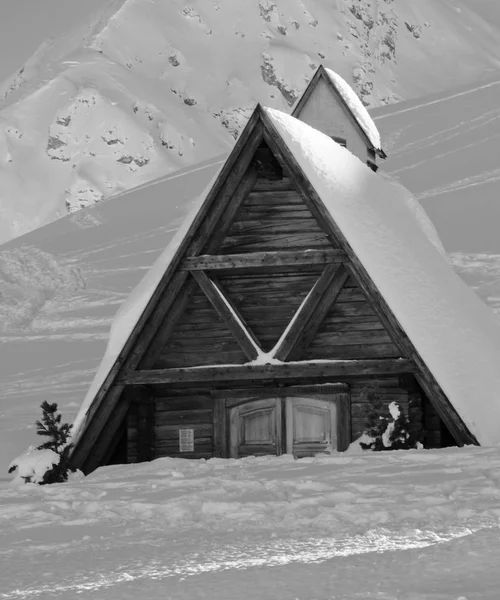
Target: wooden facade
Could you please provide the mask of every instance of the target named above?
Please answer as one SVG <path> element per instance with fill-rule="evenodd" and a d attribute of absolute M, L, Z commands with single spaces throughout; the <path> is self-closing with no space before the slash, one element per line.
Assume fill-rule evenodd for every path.
<path fill-rule="evenodd" d="M 369 390 L 376 389 L 389 402 L 396 399 L 414 422 L 425 424 L 428 446 L 439 446 L 443 421 L 457 444 L 476 443 L 393 314 L 263 109 L 258 106 L 179 246 L 132 333 L 88 411 L 86 425 L 79 436 L 72 455 L 73 465 L 88 473 L 102 464 L 143 461 L 165 456 L 192 458 L 228 457 L 291 452 L 297 456 L 344 449 L 363 432 Z"/>
<path fill-rule="evenodd" d="M 350 108 L 335 86 L 324 67 L 320 66 L 316 71 L 305 90 L 295 105 L 292 115 L 302 121 L 321 131 L 346 148 L 374 171 L 378 171 L 377 157 L 385 159 L 387 154 L 380 148 L 375 148 Z"/>

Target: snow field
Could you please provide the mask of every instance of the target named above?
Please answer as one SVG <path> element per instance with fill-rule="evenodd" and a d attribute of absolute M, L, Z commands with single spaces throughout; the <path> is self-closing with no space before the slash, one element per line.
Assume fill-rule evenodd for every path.
<path fill-rule="evenodd" d="M 291 456 L 199 461 L 164 458 L 145 464 L 104 467 L 87 477 L 75 475 L 69 483 L 49 486 L 6 484 L 0 485 L 0 533 L 2 537 L 0 587 L 0 598 L 113 600 L 143 597 L 149 600 L 215 598 L 223 599 L 344 600 L 362 599 L 393 600 L 497 600 L 498 592 L 497 562 L 500 555 L 498 532 L 500 513 L 500 449 L 468 447 L 432 451 L 350 452 L 333 456 L 294 460 Z"/>
<path fill-rule="evenodd" d="M 30 485 L 18 487 L 12 484 L 1 488 L 2 505 L 0 511 L 4 531 L 51 525 L 61 527 L 79 524 L 97 524 L 101 527 L 134 525 L 146 530 L 160 526 L 165 532 L 181 528 L 221 530 L 314 530 L 323 534 L 362 533 L 377 527 L 427 529 L 431 524 L 443 526 L 484 522 L 496 523 L 500 516 L 500 450 L 470 447 L 466 449 L 399 451 L 388 453 L 350 452 L 329 457 L 319 457 L 296 460 L 291 456 L 198 461 L 164 458 L 145 464 L 104 467 L 87 477 L 75 475 L 69 484 L 45 486 Z M 22 520 L 9 521 L 14 508 L 24 514 Z"/>

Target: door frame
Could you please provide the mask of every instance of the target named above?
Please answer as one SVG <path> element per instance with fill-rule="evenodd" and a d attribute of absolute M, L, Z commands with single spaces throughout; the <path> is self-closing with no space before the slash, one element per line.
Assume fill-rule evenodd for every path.
<path fill-rule="evenodd" d="M 213 419 L 214 453 L 215 457 L 225 458 L 229 457 L 229 437 L 230 429 L 229 416 L 231 408 L 266 398 L 282 398 L 282 424 L 281 435 L 282 453 L 286 453 L 286 410 L 284 405 L 286 397 L 297 397 L 310 395 L 325 401 L 332 402 L 337 405 L 337 451 L 342 452 L 346 450 L 351 442 L 351 409 L 350 390 L 348 385 L 344 383 L 330 383 L 317 385 L 304 385 L 258 388 L 245 388 L 211 391 L 211 396 L 214 400 Z"/>

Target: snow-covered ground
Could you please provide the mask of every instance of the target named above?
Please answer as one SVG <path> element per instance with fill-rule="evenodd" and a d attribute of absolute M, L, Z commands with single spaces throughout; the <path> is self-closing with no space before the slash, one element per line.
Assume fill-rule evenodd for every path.
<path fill-rule="evenodd" d="M 199 461 L 166 458 L 145 464 L 102 468 L 88 477 L 55 486 L 0 484 L 0 531 L 1 539 L 0 599 L 122 600 L 129 598 L 161 599 L 330 600 L 497 600 L 500 581 L 500 448 L 466 448 L 460 449 L 351 453 L 295 460 L 291 456 Z"/>

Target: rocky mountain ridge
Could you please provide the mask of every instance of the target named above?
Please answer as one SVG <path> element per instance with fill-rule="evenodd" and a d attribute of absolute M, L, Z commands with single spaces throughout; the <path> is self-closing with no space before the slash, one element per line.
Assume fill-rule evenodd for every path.
<path fill-rule="evenodd" d="M 420 0 L 417 6 L 409 0 L 261 0 L 257 2 L 161 0 L 113 0 L 89 23 L 59 39 L 45 43 L 17 74 L 0 86 L 0 242 L 4 242 L 67 214 L 170 172 L 228 151 L 244 124 L 246 116 L 257 101 L 289 112 L 320 62 L 335 70 L 352 84 L 368 108 L 414 97 L 487 75 L 500 67 L 499 31 L 474 11 L 471 0 Z"/>

